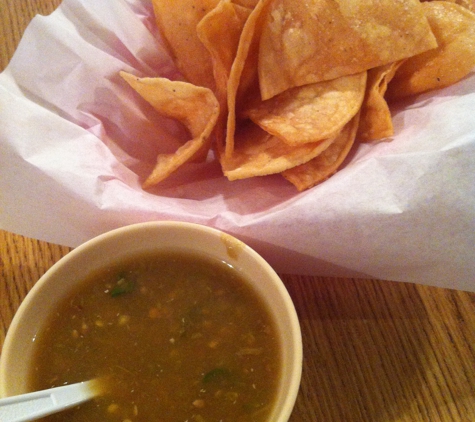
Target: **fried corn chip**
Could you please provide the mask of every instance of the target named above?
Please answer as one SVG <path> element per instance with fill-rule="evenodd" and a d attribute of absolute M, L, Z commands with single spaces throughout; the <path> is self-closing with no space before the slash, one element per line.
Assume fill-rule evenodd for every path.
<path fill-rule="evenodd" d="M 475 0 L 445 0 L 445 1 L 458 4 L 472 11 L 473 12 L 475 12 Z M 433 0 L 421 0 L 421 2 L 428 1 L 435 1 Z"/>
<path fill-rule="evenodd" d="M 152 0 L 157 25 L 162 36 L 179 70 L 189 82 L 196 85 L 214 89 L 214 83 L 212 61 L 209 53 L 199 39 L 196 30 L 198 24 L 206 14 L 216 7 L 220 0 Z"/>
<path fill-rule="evenodd" d="M 387 100 L 452 84 L 465 76 L 475 65 L 475 16 L 470 10 L 474 0 L 430 1 L 402 0 L 152 0 L 158 27 L 178 68 L 189 83 L 172 81 L 162 78 L 138 78 L 122 71 L 121 76 L 161 114 L 183 123 L 190 133 L 190 139 L 171 154 L 159 154 L 154 170 L 143 185 L 149 187 L 160 182 L 186 162 L 206 156 L 212 146 L 225 176 L 233 180 L 279 173 L 299 190 L 307 189 L 327 179 L 339 169 L 357 140 L 364 142 L 388 139 L 394 131 Z"/>
<path fill-rule="evenodd" d="M 443 1 L 431 1 L 422 5 L 439 45 L 436 49 L 412 57 L 404 62 L 398 70 L 388 87 L 387 97 L 391 99 L 400 98 L 445 87 L 454 84 L 470 73 L 475 65 L 475 15 L 466 8 L 457 4 Z"/>
<path fill-rule="evenodd" d="M 248 8 L 252 9 L 256 6 L 259 1 L 260 0 L 233 0 L 233 4 L 234 3 L 237 5 L 243 6 Z"/>
<path fill-rule="evenodd" d="M 181 166 L 192 159 L 204 149 L 210 149 L 210 135 L 216 123 L 219 113 L 219 104 L 212 91 L 206 88 L 179 81 L 171 81 L 165 78 L 140 78 L 125 72 L 119 72 L 123 79 L 144 99 L 153 106 L 158 113 L 182 122 L 189 131 L 191 139 L 183 145 L 173 154 L 158 154 L 157 162 L 154 169 L 143 184 L 144 189 L 155 185 L 167 177 Z"/>
<path fill-rule="evenodd" d="M 244 112 L 244 114 L 269 133 L 275 135 L 288 144 L 295 146 L 310 142 L 314 142 L 334 136 L 348 123 L 360 109 L 365 94 L 366 80 L 366 71 L 353 75 L 345 76 L 332 80 L 293 88 L 271 98 Z"/>
<path fill-rule="evenodd" d="M 224 174 L 229 180 L 233 180 L 279 173 L 288 169 L 304 163 L 312 159 L 326 149 L 334 140 L 334 138 L 327 139 L 317 142 L 304 144 L 300 146 L 290 146 L 253 123 L 249 121 L 245 124 L 242 124 L 236 134 L 236 147 L 231 157 L 222 157 L 221 162 Z"/>
<path fill-rule="evenodd" d="M 229 0 L 221 0 L 216 7 L 205 16 L 199 23 L 196 28 L 198 37 L 209 53 L 211 57 L 213 65 L 213 72 L 216 85 L 216 90 L 220 97 L 226 98 L 227 84 L 232 65 L 234 61 L 241 33 L 245 23 L 252 9 L 234 4 Z"/>
<path fill-rule="evenodd" d="M 310 1 L 276 0 L 272 3 L 264 25 L 260 42 L 258 67 L 261 95 L 264 101 L 290 88 L 332 79 L 356 73 L 409 57 L 436 47 L 437 43 L 428 23 L 419 0 L 369 0 L 365 1 L 345 0 L 314 0 Z"/>
<path fill-rule="evenodd" d="M 336 172 L 349 153 L 354 143 L 359 121 L 359 112 L 342 130 L 333 143 L 320 154 L 313 159 L 302 165 L 293 168 L 282 173 L 283 177 L 293 184 L 299 191 L 306 190 L 327 179 Z"/>
<path fill-rule="evenodd" d="M 462 6 L 475 13 L 475 0 L 453 0 L 453 2 Z"/>
<path fill-rule="evenodd" d="M 237 49 L 241 33 L 245 23 L 251 12 L 250 8 L 237 5 L 232 3 L 231 0 L 221 0 L 218 5 L 203 18 L 197 26 L 197 31 L 198 37 L 210 54 L 213 66 L 213 71 L 215 83 L 215 93 L 220 105 L 220 115 L 216 127 L 216 134 L 217 148 L 223 151 L 225 139 L 225 128 L 227 117 L 227 86 L 231 69 Z"/>
<path fill-rule="evenodd" d="M 404 61 L 399 61 L 368 70 L 368 79 L 365 97 L 361 109 L 357 137 L 360 142 L 370 142 L 387 138 L 393 135 L 394 131 L 390 109 L 384 97 L 387 90 L 388 84 L 394 76 L 398 68 Z"/>
<path fill-rule="evenodd" d="M 239 109 L 248 91 L 254 86 L 254 91 L 258 85 L 257 69 L 259 41 L 263 23 L 266 15 L 267 8 L 272 0 L 259 0 L 246 22 L 243 28 L 229 78 L 227 89 L 227 99 L 228 113 L 226 133 L 226 142 L 224 155 L 230 159 L 234 149 L 234 136 L 236 128 L 236 109 Z"/>

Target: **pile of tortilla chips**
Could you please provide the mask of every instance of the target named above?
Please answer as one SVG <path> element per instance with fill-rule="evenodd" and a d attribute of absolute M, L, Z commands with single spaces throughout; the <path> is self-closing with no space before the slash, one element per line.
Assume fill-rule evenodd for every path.
<path fill-rule="evenodd" d="M 229 180 L 233 180 L 279 173 L 299 190 L 307 189 L 325 180 L 337 171 L 355 143 L 382 140 L 394 135 L 388 101 L 447 86 L 465 77 L 475 67 L 475 17 L 469 2 L 403 0 L 153 0 L 156 21 L 169 50 L 186 81 L 172 81 L 160 77 L 140 78 L 121 71 L 122 77 L 161 114 L 181 122 L 189 130 L 190 138 L 174 154 L 159 154 L 154 170 L 143 184 L 144 188 L 156 185 L 186 162 L 205 159 L 211 148 L 219 160 L 224 174 Z"/>

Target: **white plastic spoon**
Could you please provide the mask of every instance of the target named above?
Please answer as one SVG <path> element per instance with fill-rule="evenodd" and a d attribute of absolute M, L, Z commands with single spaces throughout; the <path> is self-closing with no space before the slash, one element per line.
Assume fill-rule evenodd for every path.
<path fill-rule="evenodd" d="M 22 422 L 31 421 L 75 406 L 91 399 L 101 393 L 100 382 L 97 379 L 88 381 L 77 383 L 35 392 L 0 399 L 0 422 Z"/>

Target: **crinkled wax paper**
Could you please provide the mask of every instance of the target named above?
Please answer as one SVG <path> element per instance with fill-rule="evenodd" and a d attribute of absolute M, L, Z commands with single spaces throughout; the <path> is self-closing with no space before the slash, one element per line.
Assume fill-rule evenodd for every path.
<path fill-rule="evenodd" d="M 140 76 L 180 77 L 157 35 L 151 3 L 145 0 L 67 0 L 49 17 L 38 16 L 29 25 L 9 66 L 0 76 L 0 228 L 55 243 L 75 246 L 105 231 L 132 223 L 154 220 L 176 220 L 200 223 L 222 229 L 246 242 L 264 256 L 278 272 L 308 274 L 381 278 L 475 291 L 475 73 L 448 89 L 415 97 L 392 108 L 396 134 L 392 142 L 359 146 L 336 175 L 316 188 L 300 193 L 279 175 L 231 182 L 223 177 L 218 163 L 211 158 L 203 164 L 190 164 L 150 192 L 142 190 L 141 183 L 153 165 L 157 152 L 172 152 L 183 139 L 182 129 L 173 122 L 158 116 L 117 74 L 122 69 Z"/>

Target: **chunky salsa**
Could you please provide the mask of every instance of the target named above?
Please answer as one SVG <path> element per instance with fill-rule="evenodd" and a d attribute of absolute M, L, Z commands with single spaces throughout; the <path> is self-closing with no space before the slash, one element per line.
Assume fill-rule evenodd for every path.
<path fill-rule="evenodd" d="M 90 275 L 80 287 L 58 307 L 44 331 L 37 335 L 34 369 L 31 379 L 31 388 L 37 390 L 101 377 L 106 392 L 102 396 L 71 410 L 45 418 L 44 421 L 182 421 L 197 422 L 220 421 L 266 421 L 272 407 L 280 374 L 279 343 L 271 317 L 263 302 L 235 269 L 225 263 L 178 252 L 137 256 Z"/>

